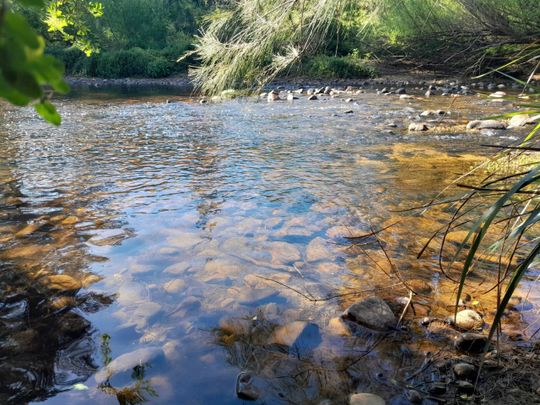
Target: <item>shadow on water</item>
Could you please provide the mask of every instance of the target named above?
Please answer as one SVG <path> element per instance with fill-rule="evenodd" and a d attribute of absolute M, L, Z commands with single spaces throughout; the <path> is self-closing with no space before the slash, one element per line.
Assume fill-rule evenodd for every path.
<path fill-rule="evenodd" d="M 74 225 L 87 219 L 81 208 L 77 217 L 68 214 L 70 202 L 59 198 L 36 204 L 21 191 L 19 182 L 11 176 L 11 168 L 1 167 L 0 172 L 0 387 L 0 404 L 19 404 L 48 398 L 88 379 L 99 368 L 94 358 L 95 347 L 92 324 L 85 318 L 85 313 L 94 313 L 111 304 L 115 300 L 113 296 L 95 293 L 87 288 L 101 279 L 87 270 L 88 264 L 92 259 L 83 248 L 81 242 L 85 237 L 75 229 Z"/>

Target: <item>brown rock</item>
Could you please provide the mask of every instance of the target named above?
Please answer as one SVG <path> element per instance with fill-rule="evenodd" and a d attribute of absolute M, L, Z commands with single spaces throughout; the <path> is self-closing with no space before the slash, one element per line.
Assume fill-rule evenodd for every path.
<path fill-rule="evenodd" d="M 356 303 L 352 305 L 344 312 L 343 316 L 344 318 L 376 331 L 385 331 L 393 329 L 396 326 L 397 320 L 391 309 L 385 301 L 377 297 L 372 297 Z"/>
<path fill-rule="evenodd" d="M 49 288 L 54 290 L 67 291 L 72 291 L 80 289 L 82 287 L 82 283 L 74 278 L 70 276 L 61 274 L 63 275 L 50 275 L 44 280 L 44 284 Z"/>

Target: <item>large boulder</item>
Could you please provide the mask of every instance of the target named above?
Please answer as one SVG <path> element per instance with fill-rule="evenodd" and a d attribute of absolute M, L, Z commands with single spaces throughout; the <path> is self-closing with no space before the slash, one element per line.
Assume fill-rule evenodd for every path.
<path fill-rule="evenodd" d="M 347 308 L 342 316 L 345 319 L 356 323 L 369 329 L 377 331 L 388 331 L 394 329 L 397 323 L 397 319 L 391 309 L 385 301 L 377 297 L 372 297 L 356 303 Z"/>

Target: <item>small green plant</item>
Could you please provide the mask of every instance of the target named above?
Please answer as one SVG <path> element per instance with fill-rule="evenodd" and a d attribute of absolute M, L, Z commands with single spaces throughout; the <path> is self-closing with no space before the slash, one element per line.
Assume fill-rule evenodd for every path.
<path fill-rule="evenodd" d="M 323 55 L 319 55 L 309 59 L 300 67 L 300 74 L 316 78 L 361 78 L 374 77 L 376 73 L 375 69 L 357 56 L 358 55 L 352 55 L 341 57 Z"/>

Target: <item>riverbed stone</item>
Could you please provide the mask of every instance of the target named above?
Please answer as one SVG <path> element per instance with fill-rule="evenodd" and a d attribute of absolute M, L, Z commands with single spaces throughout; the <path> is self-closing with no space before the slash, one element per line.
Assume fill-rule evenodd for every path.
<path fill-rule="evenodd" d="M 456 338 L 454 344 L 455 348 L 459 350 L 467 353 L 476 354 L 482 353 L 485 349 L 488 342 L 487 336 L 481 334 L 475 333 L 463 333 Z"/>
<path fill-rule="evenodd" d="M 139 304 L 131 314 L 127 323 L 135 325 L 139 329 L 146 327 L 150 320 L 160 312 L 162 308 L 161 304 L 151 301 L 146 301 Z"/>
<path fill-rule="evenodd" d="M 506 96 L 506 92 L 502 91 L 497 91 L 490 94 L 489 97 L 494 98 L 502 98 Z"/>
<path fill-rule="evenodd" d="M 460 329 L 465 331 L 476 330 L 482 329 L 484 322 L 480 314 L 472 309 L 466 309 L 458 312 L 455 316 L 451 316 L 449 320 L 454 323 L 456 327 Z"/>
<path fill-rule="evenodd" d="M 349 405 L 385 405 L 386 403 L 384 399 L 377 395 L 369 393 L 358 393 L 350 396 L 349 401 Z"/>
<path fill-rule="evenodd" d="M 468 122 L 468 123 L 466 127 L 468 130 L 475 129 L 481 130 L 482 129 L 495 129 L 502 130 L 506 129 L 506 125 L 504 122 L 496 120 L 475 120 Z"/>
<path fill-rule="evenodd" d="M 176 275 L 185 273 L 191 266 L 190 262 L 185 261 L 173 264 L 169 266 L 164 269 L 164 272 Z"/>
<path fill-rule="evenodd" d="M 471 383 L 467 381 L 466 381 L 461 380 L 456 382 L 456 386 L 457 390 L 460 394 L 470 395 L 474 394 L 475 389 L 474 384 Z"/>
<path fill-rule="evenodd" d="M 177 280 L 173 280 L 169 281 L 163 285 L 163 290 L 170 294 L 176 294 L 184 290 L 186 286 L 186 284 L 184 280 L 176 279 Z"/>
<path fill-rule="evenodd" d="M 315 239 L 311 240 L 306 249 L 306 262 L 313 262 L 331 259 L 332 257 L 332 253 L 328 247 L 327 243 L 324 239 L 320 237 L 316 237 Z"/>
<path fill-rule="evenodd" d="M 341 238 L 357 236 L 366 233 L 356 227 L 352 226 L 337 225 L 330 228 L 326 230 L 326 235 L 331 238 Z"/>
<path fill-rule="evenodd" d="M 359 324 L 369 329 L 377 331 L 386 331 L 391 330 L 396 326 L 397 320 L 391 309 L 385 301 L 377 297 L 372 297 L 356 303 L 347 308 L 342 316 L 345 319 Z"/>
<path fill-rule="evenodd" d="M 318 97 L 314 94 L 308 97 L 309 102 L 310 101 L 313 101 L 318 100 Z"/>
<path fill-rule="evenodd" d="M 270 92 L 269 92 L 267 96 L 267 101 L 270 102 L 276 101 L 280 100 L 279 94 L 280 93 L 274 90 Z"/>
<path fill-rule="evenodd" d="M 158 347 L 146 347 L 121 355 L 112 361 L 106 366 L 99 370 L 95 375 L 95 379 L 98 384 L 102 383 L 116 375 L 127 371 L 131 372 L 134 367 L 143 364 L 150 363 L 163 355 L 163 350 Z"/>
<path fill-rule="evenodd" d="M 148 296 L 148 291 L 143 284 L 129 281 L 125 282 L 119 287 L 117 295 L 117 300 L 121 305 L 125 306 L 133 304 L 142 301 L 146 300 Z"/>
<path fill-rule="evenodd" d="M 447 390 L 447 386 L 445 383 L 441 382 L 435 382 L 429 386 L 428 390 L 431 395 L 440 396 L 445 394 Z"/>
<path fill-rule="evenodd" d="M 268 245 L 268 250 L 271 255 L 273 264 L 286 264 L 292 262 L 298 261 L 302 258 L 299 249 L 293 244 L 285 242 L 270 242 Z"/>
<path fill-rule="evenodd" d="M 406 282 L 407 286 L 411 288 L 415 293 L 422 295 L 427 295 L 431 293 L 433 289 L 429 283 L 423 280 L 419 279 L 413 279 L 411 280 L 407 280 Z"/>
<path fill-rule="evenodd" d="M 530 115 L 526 114 L 518 114 L 520 115 L 516 115 L 512 116 L 508 123 L 508 129 L 520 127 L 524 126 L 528 124 L 531 117 Z"/>
<path fill-rule="evenodd" d="M 321 340 L 319 328 L 316 324 L 304 321 L 295 321 L 279 327 L 273 332 L 269 340 L 269 344 L 276 344 L 285 346 L 302 351 L 311 350 L 320 344 Z"/>
<path fill-rule="evenodd" d="M 240 336 L 244 336 L 249 334 L 253 326 L 253 322 L 251 319 L 243 318 L 234 318 L 226 317 L 221 319 L 219 323 L 219 329 L 224 333 L 229 335 Z"/>
<path fill-rule="evenodd" d="M 425 123 L 410 123 L 408 127 L 408 131 L 412 132 L 427 131 L 429 128 L 427 124 Z"/>
<path fill-rule="evenodd" d="M 334 317 L 328 322 L 327 331 L 329 334 L 337 336 L 350 336 L 352 335 L 351 331 L 347 325 L 345 323 L 341 317 Z"/>
<path fill-rule="evenodd" d="M 245 400 L 254 401 L 258 399 L 260 395 L 259 389 L 255 386 L 253 382 L 253 378 L 250 373 L 246 372 L 242 372 L 237 376 L 236 390 L 236 394 L 239 399 Z"/>
<path fill-rule="evenodd" d="M 247 288 L 243 288 L 239 291 L 236 289 L 230 289 L 235 292 L 235 298 L 240 304 L 248 306 L 259 305 L 266 303 L 269 300 L 277 296 L 279 292 L 272 288 L 267 288 L 255 289 Z"/>
<path fill-rule="evenodd" d="M 453 366 L 453 370 L 454 374 L 458 380 L 464 380 L 473 381 L 476 377 L 476 367 L 472 365 L 467 363 L 461 362 L 462 363 L 458 363 Z"/>

